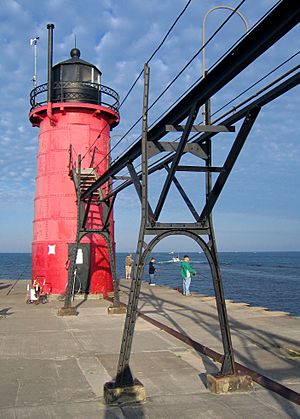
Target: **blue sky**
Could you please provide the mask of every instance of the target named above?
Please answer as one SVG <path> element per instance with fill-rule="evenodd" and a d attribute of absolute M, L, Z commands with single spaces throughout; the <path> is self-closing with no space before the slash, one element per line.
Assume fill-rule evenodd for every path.
<path fill-rule="evenodd" d="M 186 3 L 186 0 L 150 0 L 142 2 L 138 0 L 88 0 L 84 2 L 75 0 L 28 1 L 22 0 L 0 0 L 1 13 L 0 38 L 1 49 L 0 66 L 1 70 L 0 167 L 1 229 L 0 252 L 29 252 L 31 244 L 38 130 L 28 123 L 29 93 L 32 88 L 33 64 L 33 49 L 30 45 L 30 38 L 38 36 L 38 85 L 46 82 L 47 50 L 47 23 L 54 23 L 54 63 L 68 58 L 76 36 L 82 58 L 97 65 L 103 73 L 102 82 L 118 91 L 122 99 L 149 57 Z M 298 123 L 299 117 L 299 86 L 263 108 L 214 210 L 215 227 L 219 251 L 283 250 L 300 250 L 299 179 L 300 148 Z M 201 26 L 205 12 L 214 6 L 222 4 L 235 7 L 239 1 L 228 0 L 225 4 L 210 0 L 194 0 L 151 63 L 150 104 L 201 46 Z M 288 34 L 213 98 L 211 107 L 214 111 L 299 50 L 300 31 L 298 26 Z M 140 207 L 134 191 L 130 186 L 118 196 L 115 211 L 117 251 L 135 250 L 140 216 Z M 235 15 L 206 48 L 206 65 L 208 69 L 244 32 L 244 23 Z M 150 124 L 185 91 L 201 74 L 201 60 L 199 56 L 150 112 Z M 142 79 L 121 108 L 121 123 L 112 133 L 113 146 L 139 117 L 142 107 Z M 191 221 L 190 217 L 176 192 L 173 188 L 161 221 Z M 265 0 L 257 2 L 246 0 L 240 9 L 250 27 L 277 1 Z M 192 174 L 180 174 L 179 177 L 200 210 L 199 193 L 204 179 Z M 157 250 L 197 250 L 193 243 L 182 238 L 174 238 L 160 244 Z M 206 33 L 207 39 L 228 15 L 229 11 L 217 10 L 207 18 Z M 230 133 L 217 140 L 214 153 L 216 164 L 221 163 L 233 137 Z M 139 124 L 113 152 L 112 157 L 116 159 L 140 134 Z M 162 171 L 150 178 L 151 203 L 158 195 L 158 188 L 165 176 Z M 255 92 L 287 70 L 299 63 L 299 55 L 248 94 Z M 246 95 L 235 102 L 243 100 Z"/>

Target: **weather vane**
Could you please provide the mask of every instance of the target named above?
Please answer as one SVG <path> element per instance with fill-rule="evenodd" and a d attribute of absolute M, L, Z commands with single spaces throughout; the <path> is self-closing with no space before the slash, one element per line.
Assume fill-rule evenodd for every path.
<path fill-rule="evenodd" d="M 34 46 L 34 74 L 32 79 L 33 83 L 33 87 L 36 88 L 37 84 L 37 42 L 39 39 L 39 37 L 35 37 L 30 39 L 30 45 L 33 46 Z"/>

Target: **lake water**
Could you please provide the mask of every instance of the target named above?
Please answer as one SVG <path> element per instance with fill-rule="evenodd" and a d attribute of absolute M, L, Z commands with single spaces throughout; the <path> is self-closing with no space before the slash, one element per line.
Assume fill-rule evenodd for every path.
<path fill-rule="evenodd" d="M 256 306 L 263 306 L 273 310 L 277 310 L 289 312 L 293 315 L 300 316 L 300 252 L 220 252 L 219 256 L 224 288 L 225 298 L 240 302 L 246 302 Z M 31 277 L 31 254 L 24 254 L 1 253 L 0 258 L 0 279 L 27 279 Z M 180 263 L 170 261 L 173 255 L 168 253 L 152 253 L 156 260 L 156 283 L 173 288 L 181 287 Z M 192 266 L 197 270 L 197 275 L 192 278 L 191 291 L 209 295 L 214 295 L 213 285 L 209 267 L 203 254 L 195 253 L 189 253 Z M 116 257 L 118 277 L 124 277 L 124 264 L 126 253 L 118 253 Z M 143 278 L 148 281 L 147 266 Z M 183 253 L 178 256 L 183 258 Z"/>

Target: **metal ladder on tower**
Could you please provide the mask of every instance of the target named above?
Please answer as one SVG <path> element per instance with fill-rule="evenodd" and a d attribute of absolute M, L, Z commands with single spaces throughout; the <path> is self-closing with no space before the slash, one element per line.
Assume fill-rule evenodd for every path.
<path fill-rule="evenodd" d="M 72 177 L 75 184 L 76 190 L 79 186 L 80 190 L 80 194 L 84 193 L 98 178 L 98 175 L 96 170 L 92 167 L 87 167 L 89 168 L 83 168 L 79 169 L 81 170 L 80 176 L 78 176 L 78 169 L 73 169 L 72 172 Z M 96 189 L 91 196 L 91 200 L 86 202 L 91 204 L 90 205 L 94 204 L 99 206 L 102 198 L 103 201 L 103 193 L 101 188 Z"/>

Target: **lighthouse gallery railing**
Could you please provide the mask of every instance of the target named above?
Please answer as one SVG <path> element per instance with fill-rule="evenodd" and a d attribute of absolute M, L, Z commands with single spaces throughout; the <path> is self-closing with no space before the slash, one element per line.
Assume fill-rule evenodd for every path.
<path fill-rule="evenodd" d="M 77 102 L 90 103 L 109 107 L 118 113 L 119 105 L 119 96 L 116 91 L 104 85 L 101 85 L 97 83 L 87 82 L 79 81 L 81 82 L 65 81 L 55 81 L 52 86 L 52 102 L 56 103 L 59 102 Z M 35 87 L 30 93 L 30 100 L 31 110 L 38 107 L 45 105 L 47 102 L 46 96 L 48 88 L 48 84 L 46 83 Z"/>

